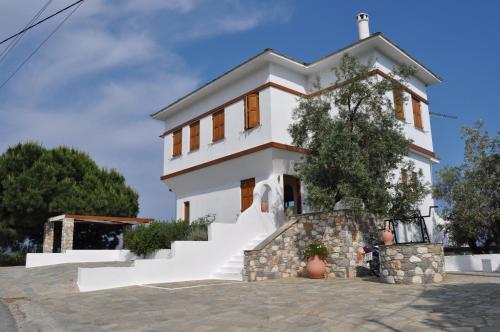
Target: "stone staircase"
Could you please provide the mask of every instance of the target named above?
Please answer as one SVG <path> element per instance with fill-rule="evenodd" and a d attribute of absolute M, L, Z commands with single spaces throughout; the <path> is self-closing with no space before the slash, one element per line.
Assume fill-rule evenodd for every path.
<path fill-rule="evenodd" d="M 258 236 L 245 246 L 239 250 L 237 254 L 233 256 L 220 268 L 213 274 L 213 279 L 243 281 L 243 272 L 244 258 L 243 251 L 253 249 L 264 240 L 267 236 L 266 234 L 262 234 Z"/>

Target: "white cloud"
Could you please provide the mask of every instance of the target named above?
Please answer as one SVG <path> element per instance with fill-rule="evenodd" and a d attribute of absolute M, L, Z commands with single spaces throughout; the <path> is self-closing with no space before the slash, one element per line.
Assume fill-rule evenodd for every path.
<path fill-rule="evenodd" d="M 200 85 L 202 81 L 192 64 L 187 64 L 177 52 L 176 47 L 179 41 L 245 31 L 275 20 L 285 20 L 290 13 L 277 2 L 257 6 L 254 2 L 240 1 L 175 0 L 125 1 L 87 0 L 63 27 L 0 93 L 0 153 L 8 147 L 21 141 L 36 140 L 47 146 L 69 145 L 87 152 L 102 166 L 118 169 L 140 194 L 141 214 L 164 219 L 172 215 L 173 203 L 171 195 L 159 180 L 162 170 L 162 141 L 158 136 L 162 131 L 162 124 L 149 118 L 151 113 Z M 0 3 L 0 12 L 5 13 L 0 22 L 0 31 L 12 33 L 19 29 L 19 22 L 27 22 L 36 12 L 31 1 L 8 1 Z M 27 36 L 9 60 L 13 63 L 35 47 L 48 34 L 58 21 L 42 25 Z M 74 1 L 55 0 L 46 13 L 50 13 Z M 13 68 L 0 63 L 0 80 Z"/>

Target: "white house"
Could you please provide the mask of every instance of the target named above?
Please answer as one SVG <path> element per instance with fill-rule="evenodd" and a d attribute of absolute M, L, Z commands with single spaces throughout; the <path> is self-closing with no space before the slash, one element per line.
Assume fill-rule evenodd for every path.
<path fill-rule="evenodd" d="M 288 209 L 297 214 L 309 210 L 304 201 L 307 194 L 293 167 L 306 151 L 293 146 L 288 130 L 298 98 L 315 92 L 313 84 L 319 77 L 322 88 L 329 88 L 337 81 L 331 68 L 335 67 L 346 52 L 366 62 L 374 60 L 373 74 L 385 78 L 397 64 L 411 64 L 419 70 L 409 81 L 405 92 L 407 101 L 397 110 L 406 134 L 413 142 L 409 158 L 415 162 L 416 167 L 422 169 L 426 180 L 431 183 L 431 167 L 438 162 L 433 148 L 427 87 L 441 81 L 438 76 L 381 33 L 369 34 L 367 14 L 359 14 L 357 18 L 359 33 L 359 40 L 312 63 L 304 63 L 270 49 L 265 50 L 152 115 L 153 119 L 164 122 L 164 171 L 161 179 L 177 195 L 177 217 L 192 221 L 208 214 L 215 214 L 216 222 L 209 227 L 209 242 L 174 242 L 171 259 L 147 260 L 137 261 L 132 267 L 114 268 L 79 269 L 78 284 L 82 291 L 146 283 L 177 281 L 218 277 L 241 280 L 242 251 L 253 247 L 283 223 Z M 435 240 L 436 215 L 432 215 L 427 225 Z M 426 214 L 433 201 L 429 195 L 422 204 L 422 213 Z M 401 229 L 400 238 L 411 240 L 413 230 Z"/>
<path fill-rule="evenodd" d="M 409 156 L 424 173 L 426 180 L 431 183 L 431 164 L 438 162 L 433 149 L 427 86 L 440 82 L 440 78 L 382 34 L 376 33 L 370 36 L 368 30 L 368 16 L 361 14 L 357 16 L 359 28 L 359 41 L 309 64 L 290 58 L 271 49 L 267 49 L 152 115 L 154 119 L 164 122 L 164 174 L 161 178 L 177 196 L 177 218 L 191 220 L 210 214 L 215 214 L 217 223 L 234 223 L 252 201 L 254 185 L 265 182 L 268 186 L 269 211 L 276 226 L 282 224 L 285 206 L 289 206 L 299 213 L 308 208 L 304 205 L 305 191 L 294 170 L 294 165 L 304 152 L 291 145 L 291 138 L 287 130 L 292 120 L 292 113 L 297 104 L 297 98 L 316 92 L 312 85 L 319 76 L 323 89 L 331 86 L 336 80 L 331 68 L 339 64 L 340 59 L 347 52 L 365 61 L 375 60 L 373 74 L 386 77 L 396 64 L 405 63 L 414 65 L 419 71 L 410 81 L 405 93 L 407 101 L 401 109 L 399 114 L 406 133 L 414 142 Z M 429 206 L 434 205 L 430 195 L 422 205 L 422 214 L 427 214 Z M 434 225 L 428 225 L 431 231 Z"/>

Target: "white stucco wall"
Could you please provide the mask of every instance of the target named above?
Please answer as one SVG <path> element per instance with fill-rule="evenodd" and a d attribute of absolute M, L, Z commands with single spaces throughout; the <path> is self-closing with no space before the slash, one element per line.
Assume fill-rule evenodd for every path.
<path fill-rule="evenodd" d="M 142 259 L 142 257 L 138 257 L 129 250 L 68 250 L 64 253 L 28 253 L 26 259 L 26 268 L 63 264 L 76 263 L 103 262 L 110 262 L 114 261 L 121 262 L 129 261 L 138 259 Z M 151 259 L 167 258 L 170 253 L 170 249 L 162 249 L 147 257 Z"/>
<path fill-rule="evenodd" d="M 445 256 L 445 268 L 447 272 L 500 272 L 500 254 L 484 254 L 482 255 L 463 255 Z"/>

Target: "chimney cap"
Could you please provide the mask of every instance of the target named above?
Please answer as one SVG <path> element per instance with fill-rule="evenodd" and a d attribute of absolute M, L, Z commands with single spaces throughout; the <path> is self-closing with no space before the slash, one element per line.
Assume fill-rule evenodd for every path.
<path fill-rule="evenodd" d="M 359 22 L 365 20 L 369 20 L 369 15 L 366 13 L 360 12 L 362 13 L 357 14 L 356 16 L 356 20 Z"/>

